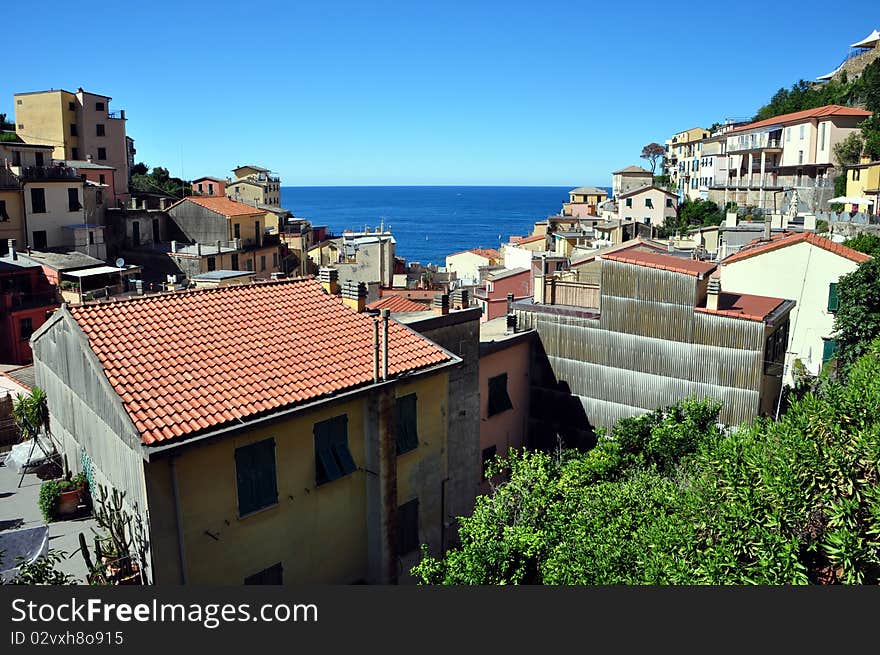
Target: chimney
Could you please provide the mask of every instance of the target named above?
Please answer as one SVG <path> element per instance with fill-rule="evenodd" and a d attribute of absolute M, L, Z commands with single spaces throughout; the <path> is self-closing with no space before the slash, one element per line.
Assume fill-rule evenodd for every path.
<path fill-rule="evenodd" d="M 706 308 L 713 311 L 717 311 L 718 309 L 719 297 L 721 289 L 721 284 L 720 277 L 716 274 L 710 277 L 707 289 L 707 295 Z"/>
<path fill-rule="evenodd" d="M 507 314 L 509 315 L 513 313 L 514 294 L 511 292 L 512 293 L 508 293 L 506 298 L 507 300 Z"/>
<path fill-rule="evenodd" d="M 324 289 L 328 294 L 335 295 L 339 292 L 338 278 L 338 272 L 336 269 L 327 267 L 321 267 L 319 271 L 319 279 Z"/>
<path fill-rule="evenodd" d="M 769 216 L 765 216 L 763 231 L 763 236 L 764 240 L 768 241 L 771 239 L 772 231 L 772 224 L 771 220 Z"/>
<path fill-rule="evenodd" d="M 171 251 L 172 253 L 176 253 L 177 251 L 177 242 L 176 240 L 172 240 L 171 243 Z"/>
<path fill-rule="evenodd" d="M 382 326 L 382 360 L 381 371 L 382 379 L 387 381 L 388 377 L 389 358 L 388 347 L 388 332 L 390 309 L 384 308 L 380 310 Z"/>
<path fill-rule="evenodd" d="M 163 211 L 166 207 L 166 200 L 168 200 L 164 197 L 159 198 L 159 209 Z"/>
<path fill-rule="evenodd" d="M 446 315 L 449 313 L 450 299 L 448 294 L 436 294 L 433 299 L 432 306 L 433 313 L 437 315 Z"/>
<path fill-rule="evenodd" d="M 728 211 L 726 214 L 726 218 L 725 227 L 736 227 L 738 222 L 738 215 L 736 211 Z"/>
<path fill-rule="evenodd" d="M 516 333 L 517 319 L 516 315 L 512 313 L 509 313 L 506 318 L 506 334 L 509 335 Z"/>
<path fill-rule="evenodd" d="M 197 242 L 196 245 L 196 252 L 198 256 L 201 256 L 202 254 L 201 244 Z"/>
<path fill-rule="evenodd" d="M 452 304 L 452 309 L 458 310 L 465 309 L 469 306 L 469 291 L 466 289 L 459 289 L 453 292 L 451 300 Z"/>
<path fill-rule="evenodd" d="M 10 258 L 14 261 L 18 259 L 17 255 L 16 246 L 16 239 L 8 239 L 8 253 Z"/>
<path fill-rule="evenodd" d="M 89 153 L 89 154 L 86 155 L 86 160 L 90 163 L 94 162 L 93 161 L 93 155 Z"/>
<path fill-rule="evenodd" d="M 221 254 L 222 250 L 221 245 L 222 242 L 219 239 L 216 243 L 217 249 L 217 253 L 220 254 Z"/>
<path fill-rule="evenodd" d="M 362 282 L 346 281 L 342 287 L 342 295 L 343 303 L 348 307 L 360 313 L 364 312 L 366 305 L 367 291 L 366 284 Z"/>
<path fill-rule="evenodd" d="M 375 317 L 373 320 L 373 376 L 374 382 L 378 382 L 380 378 L 379 377 L 380 370 L 379 365 L 380 358 L 379 335 L 379 320 Z"/>

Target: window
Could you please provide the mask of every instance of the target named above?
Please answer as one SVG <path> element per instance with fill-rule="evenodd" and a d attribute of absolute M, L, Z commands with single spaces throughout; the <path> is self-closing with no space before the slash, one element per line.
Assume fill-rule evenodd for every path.
<path fill-rule="evenodd" d="M 238 270 L 239 263 L 239 259 L 238 254 L 232 254 L 231 257 L 231 266 L 232 270 Z"/>
<path fill-rule="evenodd" d="M 804 151 L 800 150 L 798 152 L 798 164 L 802 164 L 803 162 L 803 152 Z"/>
<path fill-rule="evenodd" d="M 274 504 L 278 502 L 276 478 L 275 441 L 273 437 L 234 449 L 238 502 L 238 516 L 244 516 Z"/>
<path fill-rule="evenodd" d="M 790 142 L 791 132 L 791 128 L 785 128 L 785 138 L 786 142 Z"/>
<path fill-rule="evenodd" d="M 96 136 L 101 137 L 105 136 L 105 128 L 104 124 L 96 124 Z"/>
<path fill-rule="evenodd" d="M 6 209 L 6 201 L 1 199 L 0 200 L 0 221 L 9 221 L 10 219 Z"/>
<path fill-rule="evenodd" d="M 253 271 L 253 261 L 249 259 L 248 258 L 247 263 L 246 270 L 251 271 Z"/>
<path fill-rule="evenodd" d="M 400 455 L 415 450 L 418 446 L 417 415 L 417 395 L 413 393 L 396 399 L 395 408 L 397 454 Z"/>
<path fill-rule="evenodd" d="M 234 238 L 238 239 L 241 235 L 240 224 L 236 222 L 233 226 L 234 234 Z"/>
<path fill-rule="evenodd" d="M 210 195 L 213 195 L 214 190 L 213 185 L 213 183 L 209 183 L 208 186 L 208 191 Z M 200 187 L 200 191 L 201 189 L 201 185 L 199 185 Z"/>
<path fill-rule="evenodd" d="M 78 148 L 74 147 L 73 149 L 72 147 L 72 159 L 77 160 L 79 159 L 79 153 Z"/>
<path fill-rule="evenodd" d="M 203 190 L 203 186 L 200 182 L 198 185 L 198 191 L 200 194 Z"/>
<path fill-rule="evenodd" d="M 827 305 L 828 312 L 834 312 L 838 311 L 839 307 L 839 300 L 837 290 L 838 283 L 830 283 L 829 286 L 828 302 Z"/>
<path fill-rule="evenodd" d="M 44 166 L 44 156 L 42 152 L 39 152 L 35 153 L 35 160 L 36 166 L 40 167 Z"/>
<path fill-rule="evenodd" d="M 104 111 L 105 109 L 105 103 L 101 102 L 96 102 L 95 105 L 95 110 L 98 111 Z"/>
<path fill-rule="evenodd" d="M 826 124 L 822 122 L 819 127 L 819 148 L 824 149 L 825 134 Z"/>
<path fill-rule="evenodd" d="M 28 317 L 29 318 L 23 318 L 19 320 L 20 335 L 22 340 L 28 340 L 33 333 L 32 319 Z"/>
<path fill-rule="evenodd" d="M 243 579 L 245 585 L 279 585 L 283 584 L 283 568 L 280 562 Z"/>
<path fill-rule="evenodd" d="M 259 221 L 255 221 L 255 241 L 258 246 L 261 244 L 260 223 Z"/>
<path fill-rule="evenodd" d="M 101 190 L 96 190 L 96 202 L 98 205 L 103 204 L 103 195 Z"/>
<path fill-rule="evenodd" d="M 495 457 L 497 453 L 497 445 L 492 445 L 482 450 L 482 475 L 483 479 L 487 479 L 487 468 L 489 464 L 493 462 Z"/>
<path fill-rule="evenodd" d="M 79 194 L 78 189 L 74 188 L 68 188 L 68 203 L 70 212 L 78 211 L 82 209 L 79 198 Z"/>
<path fill-rule="evenodd" d="M 208 271 L 212 271 L 216 270 L 216 258 L 214 257 L 208 257 L 207 260 L 207 267 Z"/>
<path fill-rule="evenodd" d="M 45 193 L 45 189 L 41 188 L 31 188 L 31 209 L 33 213 L 46 213 Z"/>
<path fill-rule="evenodd" d="M 799 139 L 802 140 L 805 138 L 805 124 L 801 124 L 799 130 Z"/>
<path fill-rule="evenodd" d="M 625 205 L 627 208 L 631 208 L 632 206 L 632 198 L 627 198 L 625 204 Z"/>
<path fill-rule="evenodd" d="M 277 253 L 273 253 L 273 268 L 277 268 L 278 266 L 278 253 L 276 252 Z"/>
<path fill-rule="evenodd" d="M 765 343 L 764 362 L 764 372 L 773 375 L 781 375 L 786 352 L 788 344 L 790 322 L 787 319 L 775 332 L 768 336 Z"/>
<path fill-rule="evenodd" d="M 260 271 L 265 271 L 266 269 L 266 256 L 261 254 L 260 259 Z"/>
<path fill-rule="evenodd" d="M 70 111 L 74 111 L 76 110 L 76 106 L 75 102 L 69 102 L 68 104 L 68 108 Z"/>
<path fill-rule="evenodd" d="M 347 439 L 348 416 L 344 414 L 315 424 L 314 430 L 316 476 L 316 484 L 320 485 L 343 477 L 356 470 L 356 466 L 349 450 Z"/>
<path fill-rule="evenodd" d="M 45 230 L 41 230 L 32 232 L 33 238 L 34 249 L 39 251 L 47 249 L 47 234 Z"/>
<path fill-rule="evenodd" d="M 77 124 L 73 123 L 74 124 L 70 124 L 70 135 L 73 136 L 78 136 Z"/>
<path fill-rule="evenodd" d="M 404 555 L 419 548 L 419 506 L 418 499 L 414 499 L 402 505 L 398 508 L 398 555 Z"/>
<path fill-rule="evenodd" d="M 106 148 L 100 147 L 98 149 L 98 157 L 97 155 L 98 160 L 105 160 L 107 159 Z"/>
<path fill-rule="evenodd" d="M 106 183 L 106 179 L 104 174 L 99 174 L 99 182 L 100 184 L 104 184 Z"/>
<path fill-rule="evenodd" d="M 852 169 L 852 181 L 859 181 L 860 179 L 860 169 Z"/>
<path fill-rule="evenodd" d="M 835 340 L 831 339 L 823 339 L 823 349 L 822 362 L 823 364 L 834 357 L 836 353 L 837 349 L 837 345 Z"/>
<path fill-rule="evenodd" d="M 95 244 L 95 240 L 94 233 L 93 231 L 89 231 L 88 234 L 88 239 L 89 245 L 93 245 Z"/>
<path fill-rule="evenodd" d="M 492 416 L 512 408 L 513 406 L 507 391 L 507 374 L 504 373 L 489 379 L 488 384 L 489 389 L 487 415 Z"/>
<path fill-rule="evenodd" d="M 651 198 L 646 198 L 645 201 L 645 207 L 654 209 L 653 208 L 653 202 Z"/>

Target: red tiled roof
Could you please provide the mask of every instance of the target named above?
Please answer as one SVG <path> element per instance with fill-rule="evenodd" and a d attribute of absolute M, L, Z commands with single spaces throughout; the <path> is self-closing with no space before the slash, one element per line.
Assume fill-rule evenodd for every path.
<path fill-rule="evenodd" d="M 716 269 L 716 264 L 702 261 L 682 258 L 660 253 L 635 250 L 628 250 L 599 255 L 603 259 L 643 266 L 696 276 L 705 275 Z"/>
<path fill-rule="evenodd" d="M 743 125 L 730 130 L 725 134 L 729 134 L 783 123 L 796 122 L 813 118 L 819 118 L 827 116 L 855 116 L 866 117 L 871 115 L 870 111 L 837 105 L 828 105 L 822 107 L 781 115 L 760 121 Z"/>
<path fill-rule="evenodd" d="M 774 235 L 769 242 L 758 238 L 750 242 L 737 252 L 721 261 L 722 266 L 792 245 L 805 242 L 833 253 L 857 263 L 862 263 L 870 260 L 871 256 L 810 232 L 803 232 L 799 233 L 785 233 L 781 235 Z"/>
<path fill-rule="evenodd" d="M 264 212 L 253 206 L 224 197 L 216 196 L 188 196 L 171 207 L 177 206 L 186 202 L 192 202 L 224 216 L 230 217 L 244 215 L 263 214 Z"/>
<path fill-rule="evenodd" d="M 497 250 L 493 249 L 474 248 L 466 250 L 457 252 L 448 256 L 454 256 L 467 253 L 471 253 L 489 259 L 500 259 L 500 254 Z"/>
<path fill-rule="evenodd" d="M 532 236 L 519 238 L 516 243 L 522 244 L 525 243 L 530 243 L 535 242 L 541 240 L 546 240 L 546 235 L 534 235 Z"/>
<path fill-rule="evenodd" d="M 705 307 L 696 307 L 695 311 L 761 322 L 784 301 L 783 299 L 756 295 L 727 292 L 722 291 L 718 297 L 718 310 L 712 310 Z"/>
<path fill-rule="evenodd" d="M 70 307 L 70 314 L 84 332 L 107 377 L 140 434 L 143 443 L 149 445 L 208 430 L 245 418 L 267 413 L 373 382 L 372 317 L 345 307 L 337 297 L 325 294 L 316 280 L 271 282 L 160 295 L 108 303 Z M 389 324 L 389 375 L 395 375 L 448 361 L 450 356 L 431 341 L 392 320 Z"/>
<path fill-rule="evenodd" d="M 405 297 L 397 295 L 398 296 L 387 296 L 366 306 L 370 309 L 389 309 L 392 313 L 401 312 L 411 312 L 425 311 L 430 308 L 423 303 L 416 302 Z"/>

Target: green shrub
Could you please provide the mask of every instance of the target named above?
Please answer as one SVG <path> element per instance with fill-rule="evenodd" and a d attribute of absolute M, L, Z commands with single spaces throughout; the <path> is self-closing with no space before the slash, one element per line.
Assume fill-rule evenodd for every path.
<path fill-rule="evenodd" d="M 38 502 L 41 513 L 45 522 L 48 523 L 54 521 L 57 517 L 57 510 L 62 490 L 61 483 L 66 481 L 50 480 L 45 482 L 41 485 Z"/>

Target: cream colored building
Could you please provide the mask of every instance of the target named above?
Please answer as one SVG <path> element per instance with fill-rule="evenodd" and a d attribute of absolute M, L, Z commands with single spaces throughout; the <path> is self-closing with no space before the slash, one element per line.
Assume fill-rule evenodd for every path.
<path fill-rule="evenodd" d="M 126 142 L 125 111 L 111 112 L 109 106 L 111 97 L 90 93 L 79 88 L 75 93 L 63 90 L 54 90 L 14 94 L 16 133 L 25 143 L 48 144 L 54 147 L 52 158 L 59 160 L 85 160 L 91 157 L 93 162 L 114 167 L 114 185 L 117 196 L 127 196 L 130 171 L 128 146 Z"/>
<path fill-rule="evenodd" d="M 784 383 L 792 384 L 792 373 L 796 359 L 812 374 L 818 374 L 822 365 L 833 353 L 835 346 L 832 338 L 834 318 L 837 307 L 836 285 L 840 277 L 856 270 L 859 264 L 869 260 L 869 256 L 828 240 L 813 233 L 802 232 L 776 237 L 769 241 L 757 240 L 721 262 L 720 267 L 722 289 L 754 294 L 762 293 L 793 300 L 797 303 L 791 315 L 791 326 L 789 342 L 786 354 Z"/>
<path fill-rule="evenodd" d="M 613 172 L 612 175 L 612 197 L 616 199 L 623 193 L 639 188 L 653 184 L 653 176 L 652 172 L 643 168 L 632 165 Z"/>
<path fill-rule="evenodd" d="M 280 191 L 281 187 L 280 178 L 269 170 L 258 166 L 249 165 L 236 167 L 233 171 L 234 178 L 226 184 L 226 194 L 229 198 L 252 205 L 266 205 L 280 207 L 281 203 Z"/>
<path fill-rule="evenodd" d="M 447 272 L 455 272 L 460 285 L 476 285 L 479 281 L 479 267 L 500 264 L 502 258 L 499 252 L 493 249 L 481 249 L 477 248 L 456 253 L 447 256 L 445 262 Z"/>
<path fill-rule="evenodd" d="M 857 205 L 856 209 L 860 212 L 880 213 L 880 161 L 872 161 L 867 157 L 863 157 L 858 165 L 847 167 L 847 177 L 846 196 L 868 198 L 874 203 L 864 203 Z"/>
<path fill-rule="evenodd" d="M 618 200 L 618 216 L 624 221 L 634 221 L 659 227 L 664 225 L 667 218 L 675 218 L 678 204 L 678 198 L 675 194 L 656 186 L 650 185 L 621 194 Z"/>

